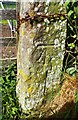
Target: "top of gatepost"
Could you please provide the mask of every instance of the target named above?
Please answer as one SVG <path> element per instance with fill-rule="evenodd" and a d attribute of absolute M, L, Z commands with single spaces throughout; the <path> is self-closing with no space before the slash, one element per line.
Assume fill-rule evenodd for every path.
<path fill-rule="evenodd" d="M 0 2 L 64 2 L 66 0 L 0 0 Z"/>
<path fill-rule="evenodd" d="M 0 0 L 0 1 L 4 2 L 5 1 L 9 2 L 7 1 L 15 2 L 18 0 Z"/>
<path fill-rule="evenodd" d="M 9 2 L 65 2 L 67 0 L 0 0 L 0 2 L 6 2 L 4 1 Z M 71 2 L 73 1 L 73 0 L 68 0 Z M 74 2 L 78 1 L 78 0 L 75 0 L 74 1 L 76 1 Z"/>

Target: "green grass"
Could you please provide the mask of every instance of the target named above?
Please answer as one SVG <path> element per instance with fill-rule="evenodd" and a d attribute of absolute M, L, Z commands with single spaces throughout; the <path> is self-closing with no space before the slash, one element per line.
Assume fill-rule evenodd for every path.
<path fill-rule="evenodd" d="M 7 20 L 0 20 L 0 24 L 4 25 L 8 25 L 8 24 Z M 16 25 L 16 20 L 13 20 L 13 23 L 15 27 Z"/>
<path fill-rule="evenodd" d="M 5 9 L 16 9 L 16 4 L 11 5 L 13 4 L 7 5 L 6 3 L 4 6 Z M 0 10 L 2 8 L 0 4 Z"/>
<path fill-rule="evenodd" d="M 0 24 L 4 25 L 8 25 L 8 24 L 7 20 L 0 20 Z"/>

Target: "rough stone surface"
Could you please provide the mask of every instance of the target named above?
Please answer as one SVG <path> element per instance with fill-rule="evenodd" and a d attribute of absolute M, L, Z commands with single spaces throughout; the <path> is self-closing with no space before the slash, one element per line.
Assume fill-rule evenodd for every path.
<path fill-rule="evenodd" d="M 27 23 L 23 23 L 20 28 L 19 30 L 19 34 L 18 53 L 17 57 L 18 69 L 18 76 L 17 85 L 16 89 L 18 98 L 19 98 L 19 102 L 21 105 L 21 106 L 25 112 L 31 110 L 31 109 L 35 109 L 40 105 L 41 105 L 45 95 L 49 92 L 52 91 L 52 87 L 53 83 L 55 85 L 58 81 L 59 83 L 62 68 L 63 56 L 64 50 L 64 46 L 66 33 L 65 29 L 66 25 L 66 21 L 64 20 L 65 21 L 60 20 L 53 22 L 50 24 L 46 26 L 44 24 L 46 20 L 42 23 L 40 23 L 36 24 L 32 27 L 29 21 Z M 24 15 L 22 14 L 26 11 L 25 7 L 26 3 L 22 3 L 21 6 L 20 11 L 22 16 Z M 60 7 L 58 7 L 57 12 L 62 8 Z M 28 4 L 28 9 L 30 8 Z"/>

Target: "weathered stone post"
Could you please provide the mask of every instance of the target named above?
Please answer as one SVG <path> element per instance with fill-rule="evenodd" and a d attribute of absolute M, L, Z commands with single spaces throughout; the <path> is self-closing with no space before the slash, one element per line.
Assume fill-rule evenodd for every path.
<path fill-rule="evenodd" d="M 22 19 L 22 18 L 26 18 L 29 13 L 30 17 L 33 17 L 34 11 L 34 10 L 38 9 L 30 6 L 32 5 L 29 3 L 20 1 L 20 8 L 19 13 L 21 21 L 21 23 L 19 27 L 19 34 L 18 39 L 19 37 L 18 44 L 17 65 L 17 76 L 18 76 L 16 89 L 18 98 L 19 98 L 19 102 L 24 112 L 30 111 L 31 109 L 35 109 L 40 106 L 43 102 L 44 98 L 46 95 L 51 93 L 53 88 L 52 88 L 55 84 L 57 82 L 61 79 L 60 78 L 62 67 L 63 56 L 64 50 L 65 32 L 65 21 L 59 20 L 55 20 L 54 22 L 48 23 L 49 22 L 48 19 L 44 18 L 43 22 L 38 19 L 40 19 L 38 15 L 37 24 L 35 21 L 32 26 L 32 24 L 33 20 L 31 23 L 30 19 L 26 21 L 26 19 Z M 59 7 L 58 7 L 56 13 L 63 9 Z M 39 4 L 36 6 L 44 6 L 44 4 L 40 3 L 41 4 L 36 3 Z M 57 8 L 55 7 L 60 5 L 55 5 L 53 9 L 55 9 Z M 54 10 L 52 10 L 52 11 L 51 14 L 53 14 Z M 42 12 L 44 11 L 43 9 Z"/>

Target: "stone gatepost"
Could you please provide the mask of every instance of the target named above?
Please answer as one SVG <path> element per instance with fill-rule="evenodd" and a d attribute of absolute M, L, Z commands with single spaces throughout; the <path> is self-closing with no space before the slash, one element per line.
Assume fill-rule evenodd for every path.
<path fill-rule="evenodd" d="M 19 99 L 19 102 L 24 112 L 26 112 L 32 110 L 32 112 L 37 109 L 37 107 L 41 106 L 43 103 L 45 96 L 46 96 L 52 92 L 53 88 L 56 84 L 57 83 L 59 83 L 62 69 L 64 49 L 65 44 L 66 30 L 66 21 L 61 14 L 63 14 L 65 13 L 65 9 L 58 4 L 56 4 L 54 3 L 49 6 L 45 8 L 45 5 L 42 3 L 35 3 L 35 5 L 32 5 L 28 2 L 24 2 L 20 1 L 20 10 L 19 8 L 20 23 L 18 31 L 19 32 L 18 41 L 18 45 L 17 64 L 17 84 L 16 89 L 17 95 Z M 37 13 L 37 18 L 33 17 L 37 8 L 37 7 L 41 7 L 45 9 L 42 9 L 38 12 L 43 12 L 40 14 L 46 14 L 46 10 L 48 13 L 53 15 L 50 21 L 46 17 L 42 19 L 39 16 L 40 13 L 36 12 Z M 59 19 L 57 16 L 58 12 L 59 14 Z M 55 13 L 56 15 L 55 17 L 54 15 Z M 31 19 L 28 18 L 30 17 Z"/>

